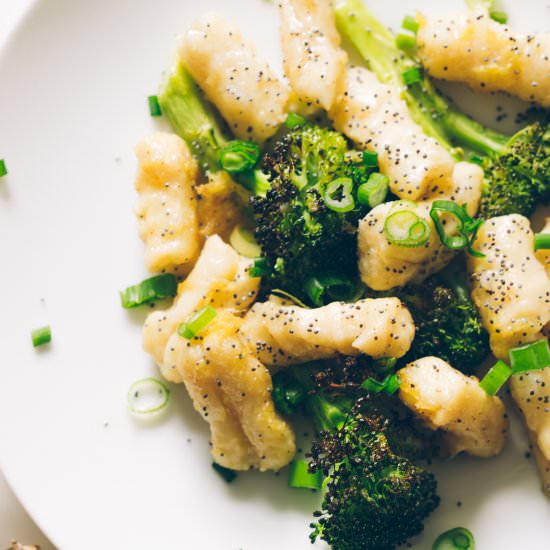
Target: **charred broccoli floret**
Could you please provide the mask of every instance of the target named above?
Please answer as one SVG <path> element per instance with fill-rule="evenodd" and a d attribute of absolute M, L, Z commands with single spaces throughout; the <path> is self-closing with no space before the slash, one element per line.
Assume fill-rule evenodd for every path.
<path fill-rule="evenodd" d="M 375 18 L 362 0 L 336 0 L 335 10 L 338 27 L 343 36 L 350 42 L 381 81 L 403 88 L 403 94 L 412 116 L 428 135 L 433 136 L 458 159 L 468 155 L 483 166 L 486 180 L 479 215 L 484 218 L 515 213 L 530 216 L 537 205 L 550 201 L 550 130 L 547 112 L 540 110 L 536 116 L 537 120 L 513 136 L 504 135 L 481 125 L 462 112 L 451 100 L 435 89 L 430 78 L 422 72 L 413 50 L 403 51 L 398 48 L 394 34 Z M 409 76 L 404 87 L 404 73 Z"/>
<path fill-rule="evenodd" d="M 501 154 L 488 153 L 487 157 L 483 160 L 486 178 L 479 214 L 481 217 L 488 218 L 515 213 L 519 213 L 527 216 L 531 215 L 539 203 L 547 203 L 550 199 L 550 129 L 545 119 L 531 124 L 516 134 L 508 141 L 504 150 Z"/>
<path fill-rule="evenodd" d="M 270 187 L 265 195 L 250 198 L 256 221 L 255 235 L 268 266 L 262 283 L 269 289 L 281 288 L 303 299 L 309 299 L 304 286 L 309 278 L 324 271 L 337 271 L 339 275 L 355 278 L 357 273 L 356 235 L 358 222 L 372 206 L 384 200 L 387 192 L 387 181 L 379 178 L 374 188 L 368 188 L 376 170 L 376 160 L 369 156 L 350 149 L 347 141 L 340 133 L 313 125 L 306 124 L 292 130 L 277 143 L 272 151 L 263 156 L 262 169 L 270 175 Z"/>
<path fill-rule="evenodd" d="M 439 357 L 465 373 L 471 374 L 489 354 L 489 343 L 488 334 L 483 326 L 478 312 L 470 298 L 466 283 L 465 271 L 460 262 L 454 262 L 443 271 L 430 277 L 420 285 L 411 285 L 397 291 L 398 296 L 409 309 L 415 322 L 416 332 L 411 348 L 402 362 L 409 362 L 427 356 L 435 356 Z"/>
<path fill-rule="evenodd" d="M 280 398 L 286 415 L 302 406 L 315 423 L 319 435 L 309 452 L 311 473 L 322 471 L 326 478 L 321 509 L 314 514 L 311 537 L 312 541 L 320 538 L 337 550 L 392 550 L 423 530 L 423 521 L 439 504 L 436 479 L 427 470 L 414 464 L 413 460 L 438 454 L 437 434 L 422 428 L 407 409 L 394 397 L 366 392 L 345 369 L 355 367 L 366 376 L 375 367 L 365 358 L 345 358 L 338 364 L 299 365 L 276 374 L 273 379 L 275 404 L 281 410 Z M 346 379 L 350 384 L 341 384 Z"/>
<path fill-rule="evenodd" d="M 436 479 L 430 472 L 393 453 L 384 430 L 384 420 L 362 412 L 363 403 L 359 401 L 353 408 L 344 425 L 340 428 L 323 434 L 322 438 L 313 445 L 311 452 L 312 459 L 310 466 L 312 470 L 322 470 L 328 477 L 321 509 L 314 514 L 316 518 L 311 536 L 312 542 L 318 538 L 326 541 L 334 550 L 392 550 L 422 532 L 424 519 L 435 510 L 439 504 Z"/>

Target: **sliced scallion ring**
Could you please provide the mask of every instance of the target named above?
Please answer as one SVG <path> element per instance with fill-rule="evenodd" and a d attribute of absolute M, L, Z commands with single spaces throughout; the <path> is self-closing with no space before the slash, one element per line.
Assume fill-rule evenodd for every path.
<path fill-rule="evenodd" d="M 347 276 L 336 273 L 324 272 L 305 280 L 304 289 L 311 301 L 316 306 L 323 306 L 327 301 L 323 299 L 325 296 L 331 301 L 354 301 L 358 294 L 358 285 L 354 280 Z"/>
<path fill-rule="evenodd" d="M 499 360 L 486 374 L 480 382 L 479 385 L 488 395 L 493 396 L 497 393 L 510 377 L 512 374 L 512 370 L 503 360 Z"/>
<path fill-rule="evenodd" d="M 237 225 L 230 234 L 229 241 L 232 247 L 240 254 L 248 258 L 258 258 L 261 254 L 261 248 L 255 239 L 253 233 L 249 230 L 239 225 Z"/>
<path fill-rule="evenodd" d="M 366 182 L 360 185 L 357 191 L 357 199 L 360 204 L 373 208 L 384 202 L 388 193 L 389 187 L 389 178 L 381 173 L 376 172 L 371 174 Z"/>
<path fill-rule="evenodd" d="M 176 296 L 178 283 L 176 277 L 172 274 L 165 273 L 145 280 L 138 284 L 127 288 L 120 293 L 121 304 L 125 308 L 133 308 L 143 304 L 149 303 L 156 300 Z"/>
<path fill-rule="evenodd" d="M 208 305 L 190 317 L 187 322 L 180 324 L 178 331 L 179 335 L 189 340 L 193 339 L 213 321 L 217 314 L 217 311 L 212 306 Z"/>
<path fill-rule="evenodd" d="M 261 154 L 260 148 L 255 142 L 240 140 L 233 140 L 219 150 L 218 159 L 221 167 L 230 174 L 238 174 L 252 170 L 257 163 Z"/>
<path fill-rule="evenodd" d="M 550 366 L 550 349 L 548 339 L 542 339 L 533 343 L 523 346 L 511 349 L 509 352 L 511 366 L 514 374 L 534 370 L 540 370 Z"/>
<path fill-rule="evenodd" d="M 431 231 L 430 227 L 426 221 L 421 218 L 414 212 L 410 210 L 400 210 L 390 214 L 386 219 L 384 225 L 384 233 L 389 242 L 395 245 L 410 248 L 419 247 L 425 244 L 430 237 Z"/>
<path fill-rule="evenodd" d="M 161 380 L 151 377 L 136 381 L 132 384 L 128 392 L 128 404 L 130 411 L 136 414 L 149 414 L 161 411 L 168 405 L 170 390 Z"/>
<path fill-rule="evenodd" d="M 475 543 L 473 535 L 468 529 L 461 527 L 457 527 L 442 534 L 437 538 L 432 547 L 432 550 L 475 550 Z"/>
<path fill-rule="evenodd" d="M 430 215 L 441 241 L 446 247 L 454 250 L 467 249 L 472 256 L 479 257 L 483 257 L 483 254 L 472 249 L 477 233 L 484 221 L 480 219 L 475 220 L 470 217 L 465 207 L 448 200 L 437 200 L 432 203 Z M 456 220 L 457 226 L 453 234 L 448 233 L 441 218 L 443 214 L 452 216 Z"/>
<path fill-rule="evenodd" d="M 327 207 L 336 212 L 342 213 L 350 211 L 355 207 L 355 202 L 352 195 L 353 185 L 352 179 L 347 177 L 341 177 L 333 181 L 328 185 L 323 198 Z"/>

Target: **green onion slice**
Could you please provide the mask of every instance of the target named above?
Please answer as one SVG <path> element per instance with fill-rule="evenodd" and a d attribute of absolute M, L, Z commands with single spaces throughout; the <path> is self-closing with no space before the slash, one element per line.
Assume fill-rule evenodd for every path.
<path fill-rule="evenodd" d="M 413 67 L 403 72 L 402 75 L 403 80 L 406 85 L 411 85 L 422 81 L 422 73 L 419 67 Z"/>
<path fill-rule="evenodd" d="M 485 255 L 472 249 L 472 245 L 484 220 L 479 219 L 475 220 L 469 216 L 465 206 L 461 206 L 452 201 L 444 200 L 437 200 L 433 202 L 430 212 L 430 216 L 433 221 L 441 242 L 448 248 L 456 250 L 467 249 L 472 256 L 482 257 Z M 453 216 L 457 222 L 457 226 L 454 234 L 448 234 L 441 218 L 441 214 Z"/>
<path fill-rule="evenodd" d="M 410 31 L 416 34 L 419 28 L 419 24 L 415 17 L 413 16 L 408 15 L 406 16 L 405 16 L 402 22 L 402 28 L 406 30 Z"/>
<path fill-rule="evenodd" d="M 380 173 L 377 172 L 370 174 L 369 179 L 364 183 L 360 185 L 357 191 L 357 199 L 360 204 L 373 208 L 384 202 L 387 196 L 389 189 L 389 177 Z"/>
<path fill-rule="evenodd" d="M 213 461 L 212 467 L 220 476 L 224 480 L 228 483 L 233 482 L 237 477 L 237 473 L 233 470 L 222 466 L 214 462 Z"/>
<path fill-rule="evenodd" d="M 493 396 L 497 393 L 510 377 L 513 373 L 511 368 L 503 361 L 499 360 L 487 373 L 479 383 L 480 386 L 488 395 Z"/>
<path fill-rule="evenodd" d="M 369 392 L 374 393 L 379 393 L 384 392 L 388 395 L 392 395 L 399 389 L 401 382 L 399 378 L 396 374 L 388 374 L 383 381 L 379 381 L 371 377 L 365 380 L 361 385 L 362 388 Z"/>
<path fill-rule="evenodd" d="M 468 529 L 461 527 L 457 527 L 442 534 L 437 538 L 432 547 L 432 550 L 475 550 L 475 543 L 473 535 Z"/>
<path fill-rule="evenodd" d="M 217 315 L 217 311 L 212 306 L 208 305 L 191 316 L 186 323 L 181 323 L 178 329 L 178 334 L 183 337 L 189 340 L 193 339 L 211 323 Z"/>
<path fill-rule="evenodd" d="M 172 274 L 165 273 L 145 280 L 137 285 L 131 286 L 120 292 L 121 305 L 125 308 L 131 308 L 157 300 L 170 297 L 174 297 L 177 293 L 177 287 L 178 285 L 177 278 Z"/>
<path fill-rule="evenodd" d="M 153 117 L 157 117 L 162 116 L 162 112 L 157 95 L 153 95 L 148 97 L 148 102 L 150 114 Z"/>
<path fill-rule="evenodd" d="M 350 278 L 340 274 L 336 273 L 325 272 L 315 276 L 310 277 L 305 283 L 305 291 L 312 303 L 316 306 L 323 306 L 326 302 L 322 299 L 326 296 L 331 301 L 352 301 L 357 297 L 358 289 L 358 285 Z"/>
<path fill-rule="evenodd" d="M 160 380 L 155 378 L 149 377 L 137 381 L 132 384 L 128 392 L 128 405 L 131 412 L 138 414 L 149 414 L 158 412 L 167 406 L 169 399 L 170 389 Z"/>
<path fill-rule="evenodd" d="M 550 366 L 550 351 L 548 339 L 542 339 L 533 343 L 523 346 L 511 349 L 509 352 L 511 366 L 514 374 L 534 370 L 540 370 Z"/>
<path fill-rule="evenodd" d="M 7 175 L 8 173 L 7 167 L 5 161 L 6 160 L 0 159 L 0 177 L 3 177 Z"/>
<path fill-rule="evenodd" d="M 261 252 L 261 247 L 256 241 L 252 232 L 238 224 L 230 234 L 229 241 L 231 245 L 239 254 L 248 258 L 256 258 L 260 256 Z"/>
<path fill-rule="evenodd" d="M 371 151 L 363 151 L 362 156 L 362 163 L 369 167 L 376 168 L 378 167 L 378 156 L 377 152 Z"/>
<path fill-rule="evenodd" d="M 416 40 L 414 36 L 409 34 L 399 33 L 396 38 L 396 46 L 400 49 L 406 51 L 413 50 L 416 46 Z"/>
<path fill-rule="evenodd" d="M 32 331 L 31 334 L 32 342 L 34 347 L 38 347 L 46 344 L 50 342 L 52 338 L 51 331 L 51 326 L 43 326 L 45 327 L 38 328 Z"/>
<path fill-rule="evenodd" d="M 233 140 L 219 150 L 218 155 L 219 162 L 222 169 L 231 174 L 240 174 L 252 170 L 256 165 L 260 157 L 261 151 L 259 146 L 255 142 L 240 140 Z"/>
<path fill-rule="evenodd" d="M 501 24 L 506 24 L 508 21 L 508 15 L 506 12 L 500 11 L 496 11 L 496 10 L 490 12 L 490 17 L 495 21 Z"/>
<path fill-rule="evenodd" d="M 328 185 L 323 198 L 327 207 L 334 211 L 341 213 L 351 211 L 356 206 L 352 195 L 353 185 L 352 178 L 342 177 L 333 181 Z"/>
<path fill-rule="evenodd" d="M 310 473 L 308 469 L 309 467 L 308 462 L 304 460 L 295 460 L 290 465 L 289 469 L 288 486 L 294 488 L 298 488 L 318 490 L 322 487 L 323 479 L 323 475 L 321 471 L 317 471 L 314 473 Z"/>
<path fill-rule="evenodd" d="M 285 123 L 285 126 L 290 129 L 294 129 L 301 126 L 305 125 L 307 122 L 305 118 L 295 113 L 289 113 L 287 116 Z"/>
<path fill-rule="evenodd" d="M 254 259 L 252 266 L 248 269 L 249 276 L 253 278 L 263 277 L 269 274 L 269 265 L 267 259 L 262 257 L 259 257 Z"/>
<path fill-rule="evenodd" d="M 389 242 L 398 246 L 413 248 L 422 246 L 427 242 L 431 234 L 431 230 L 427 222 L 421 218 L 414 212 L 410 210 L 399 210 L 389 215 L 386 219 L 384 225 L 384 233 Z"/>
<path fill-rule="evenodd" d="M 542 249 L 550 249 L 550 233 L 540 233 L 535 235 L 535 251 Z"/>

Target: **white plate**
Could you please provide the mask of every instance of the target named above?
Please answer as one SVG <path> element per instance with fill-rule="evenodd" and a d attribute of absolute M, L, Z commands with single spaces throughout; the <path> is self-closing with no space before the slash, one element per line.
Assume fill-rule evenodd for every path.
<path fill-rule="evenodd" d="M 23 22 L 0 58 L 0 158 L 6 158 L 11 174 L 0 182 L 0 370 L 0 457 L 3 470 L 25 506 L 58 547 L 71 550 L 176 548 L 237 550 L 306 549 L 310 513 L 316 504 L 316 495 L 288 490 L 284 477 L 249 473 L 229 487 L 211 471 L 206 424 L 195 413 L 182 387 L 174 388 L 172 405 L 164 419 L 149 426 L 135 421 L 126 411 L 126 390 L 135 379 L 155 373 L 155 368 L 141 350 L 140 325 L 147 310 L 130 314 L 120 308 L 117 291 L 145 276 L 133 213 L 134 143 L 157 125 L 149 118 L 145 96 L 155 92 L 162 72 L 171 58 L 176 33 L 202 11 L 214 8 L 230 14 L 278 68 L 280 61 L 274 5 L 261 0 L 206 0 L 198 3 L 185 0 L 49 0 L 38 3 Z M 527 444 L 517 423 L 505 454 L 493 461 L 463 460 L 437 467 L 444 504 L 427 523 L 426 534 L 416 547 L 428 548 L 438 532 L 459 524 L 473 529 L 480 548 L 546 550 L 550 539 L 549 506 L 541 493 L 533 462 L 525 459 Z M 547 0 L 510 1 L 505 5 L 517 26 L 533 30 L 548 30 L 550 16 Z M 397 25 L 404 14 L 418 8 L 431 12 L 461 7 L 461 2 L 387 0 L 371 3 L 388 23 Z M 30 330 L 47 323 L 53 327 L 53 346 L 34 351 L 30 339 Z M 495 119 L 494 100 L 479 101 L 488 120 Z"/>

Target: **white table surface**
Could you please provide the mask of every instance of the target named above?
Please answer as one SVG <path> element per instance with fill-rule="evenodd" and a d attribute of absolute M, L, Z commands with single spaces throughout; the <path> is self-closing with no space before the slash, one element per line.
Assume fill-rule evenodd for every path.
<path fill-rule="evenodd" d="M 0 549 L 7 548 L 11 539 L 14 538 L 23 543 L 40 545 L 42 550 L 54 550 L 54 546 L 49 542 L 22 507 L 1 473 L 0 466 Z M 19 20 L 33 0 L 0 0 L 0 50 L 10 34 L 14 30 Z"/>

